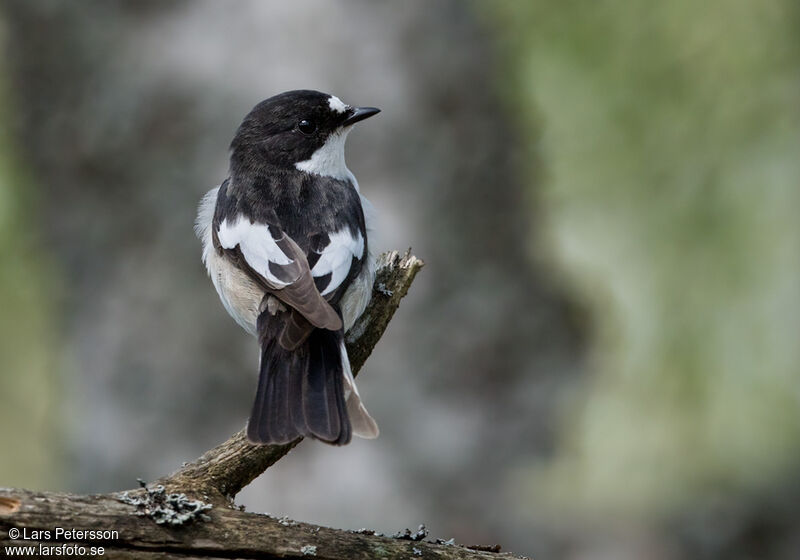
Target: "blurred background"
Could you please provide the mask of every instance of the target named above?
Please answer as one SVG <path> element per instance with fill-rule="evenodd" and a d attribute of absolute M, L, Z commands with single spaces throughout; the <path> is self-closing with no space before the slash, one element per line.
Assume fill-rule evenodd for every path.
<path fill-rule="evenodd" d="M 1 0 L 0 16 L 0 485 L 80 492 L 118 491 L 171 472 L 243 426 L 251 404 L 257 360 L 257 346 L 226 314 L 205 274 L 192 227 L 197 200 L 226 177 L 227 147 L 242 117 L 260 100 L 287 89 L 314 88 L 384 111 L 349 136 L 348 163 L 381 216 L 380 250 L 412 248 L 427 264 L 360 377 L 359 388 L 382 429 L 381 438 L 338 449 L 308 441 L 253 483 L 238 499 L 250 509 L 343 528 L 369 527 L 389 533 L 426 523 L 432 535 L 469 544 L 492 543 L 535 557 L 575 559 L 800 558 L 800 94 L 800 4 L 791 0 L 706 2 L 383 1 L 271 2 Z"/>

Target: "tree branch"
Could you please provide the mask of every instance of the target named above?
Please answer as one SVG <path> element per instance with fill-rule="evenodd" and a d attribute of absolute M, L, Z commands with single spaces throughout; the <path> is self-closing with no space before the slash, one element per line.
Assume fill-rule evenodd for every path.
<path fill-rule="evenodd" d="M 425 531 L 388 537 L 364 530 L 356 532 L 326 528 L 242 511 L 232 505 L 233 496 L 292 449 L 301 439 L 287 445 L 258 446 L 248 443 L 243 429 L 198 459 L 146 488 L 105 495 L 81 495 L 0 488 L 0 550 L 10 556 L 8 546 L 33 548 L 32 557 L 55 556 L 51 549 L 41 550 L 37 547 L 75 547 L 59 554 L 82 557 L 91 556 L 142 560 L 180 558 L 231 559 L 314 558 L 334 560 L 355 560 L 423 558 L 452 559 L 496 559 L 510 556 L 443 543 L 423 541 Z M 375 293 L 368 308 L 347 335 L 347 348 L 354 374 L 358 372 L 380 338 L 423 263 L 409 253 L 402 256 L 394 252 L 382 256 L 379 262 Z M 67 534 L 62 531 L 73 529 L 93 533 Z"/>
<path fill-rule="evenodd" d="M 241 430 L 223 443 L 207 452 L 197 460 L 185 465 L 177 472 L 157 482 L 170 489 L 194 488 L 197 493 L 203 493 L 215 501 L 219 495 L 230 501 L 238 492 L 297 445 L 302 439 L 283 445 L 253 445 L 247 441 L 245 430 Z M 407 293 L 414 278 L 424 263 L 409 252 L 402 256 L 397 251 L 382 255 L 378 264 L 374 294 L 368 307 L 347 334 L 347 350 L 354 376 L 358 373 L 387 327 L 402 299 Z"/>
<path fill-rule="evenodd" d="M 133 515 L 132 508 L 120 495 L 82 496 L 66 494 L 0 489 L 0 497 L 19 503 L 14 514 L 0 515 L 0 550 L 7 546 L 37 547 L 41 544 L 51 546 L 69 542 L 86 548 L 84 557 L 90 556 L 89 546 L 103 546 L 103 558 L 140 560 L 178 558 L 231 559 L 314 558 L 324 560 L 425 559 L 442 559 L 496 560 L 510 556 L 468 549 L 459 546 L 407 540 L 370 534 L 369 530 L 358 532 L 338 530 L 222 507 L 207 511 L 209 521 L 191 523 L 178 526 L 158 525 L 146 517 Z M 69 538 L 54 533 L 55 528 L 118 532 L 101 534 L 95 538 Z M 7 534 L 12 527 L 32 538 L 11 540 Z M 33 531 L 49 531 L 50 535 L 37 534 Z"/>
<path fill-rule="evenodd" d="M 243 429 L 195 461 L 148 487 L 120 493 L 87 496 L 16 489 L 0 489 L 0 551 L 7 546 L 34 547 L 34 557 L 56 555 L 38 547 L 83 546 L 71 556 L 101 556 L 90 547 L 103 547 L 103 558 L 148 559 L 188 558 L 227 558 L 258 559 L 311 557 L 334 560 L 371 560 L 377 558 L 495 559 L 508 556 L 442 543 L 422 542 L 425 532 L 388 537 L 365 531 L 356 532 L 332 529 L 242 511 L 232 506 L 233 496 L 298 444 L 300 439 L 287 445 L 258 446 L 248 443 Z M 402 256 L 393 251 L 380 257 L 375 293 L 368 308 L 347 335 L 347 348 L 354 374 L 358 372 L 380 338 L 423 263 L 409 253 Z M 55 528 L 102 532 L 94 535 L 57 533 Z"/>

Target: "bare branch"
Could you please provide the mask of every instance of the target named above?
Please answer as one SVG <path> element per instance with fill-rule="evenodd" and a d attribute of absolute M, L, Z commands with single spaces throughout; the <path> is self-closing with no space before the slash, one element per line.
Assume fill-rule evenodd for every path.
<path fill-rule="evenodd" d="M 359 532 L 338 530 L 250 513 L 227 507 L 215 507 L 206 512 L 209 518 L 207 522 L 197 521 L 178 526 L 158 525 L 146 517 L 136 515 L 134 507 L 122 500 L 120 494 L 88 496 L 20 490 L 0 489 L 0 498 L 22 504 L 14 514 L 0 514 L 0 550 L 7 546 L 37 547 L 40 543 L 46 546 L 57 546 L 66 542 L 84 547 L 103 546 L 103 558 L 147 560 L 181 558 L 230 559 L 313 558 L 324 560 L 354 560 L 434 558 L 444 560 L 456 559 L 499 560 L 510 555 L 471 550 L 458 546 L 406 540 Z M 55 536 L 55 527 L 88 531 L 117 531 L 94 538 L 87 536 Z M 30 537 L 37 531 L 50 531 L 49 536 L 43 538 L 41 534 L 27 540 L 22 539 L 23 532 Z M 21 533 L 16 540 L 10 538 L 9 533 L 14 528 Z"/>
<path fill-rule="evenodd" d="M 175 558 L 226 558 L 259 559 L 311 557 L 332 560 L 354 560 L 426 558 L 483 560 L 505 558 L 511 555 L 470 549 L 448 543 L 422 541 L 425 532 L 389 537 L 366 531 L 337 530 L 241 511 L 231 505 L 232 499 L 241 489 L 292 449 L 300 440 L 282 446 L 255 446 L 247 442 L 244 431 L 240 432 L 170 476 L 147 488 L 112 494 L 87 496 L 0 488 L 0 550 L 7 546 L 50 547 L 68 544 L 85 547 L 84 555 L 93 555 L 91 547 L 103 547 L 102 556 L 109 559 L 161 560 Z M 347 349 L 355 375 L 360 369 L 380 338 L 423 263 L 408 253 L 403 256 L 393 252 L 382 256 L 379 264 L 374 297 L 364 314 L 347 335 Z M 58 536 L 56 527 L 101 532 Z M 51 556 L 57 553 L 36 550 L 32 557 Z"/>
<path fill-rule="evenodd" d="M 230 500 L 247 484 L 291 450 L 300 440 L 282 446 L 254 446 L 246 441 L 244 430 L 172 475 L 147 488 L 112 494 L 87 496 L 0 488 L 0 550 L 7 546 L 34 547 L 34 557 L 57 555 L 37 548 L 69 545 L 84 547 L 83 555 L 96 555 L 90 547 L 103 547 L 102 557 L 147 560 L 178 558 L 227 558 L 258 559 L 310 557 L 333 560 L 355 560 L 424 558 L 489 560 L 510 556 L 443 543 L 423 541 L 424 533 L 388 537 L 368 531 L 350 531 L 331 529 L 242 511 L 231 506 Z M 347 336 L 347 347 L 354 373 L 358 372 L 380 338 L 423 263 L 408 253 L 402 256 L 395 252 L 381 256 L 374 297 L 364 314 Z M 83 534 L 56 534 L 56 527 L 81 530 Z"/>
<path fill-rule="evenodd" d="M 186 465 L 174 474 L 158 482 L 169 488 L 192 489 L 210 496 L 219 494 L 230 500 L 244 487 L 290 451 L 302 438 L 285 445 L 258 446 L 250 444 L 242 430 L 195 461 Z M 397 251 L 383 254 L 379 260 L 373 297 L 365 312 L 347 334 L 347 349 L 354 375 L 358 373 L 387 327 L 401 300 L 406 294 L 417 273 L 425 263 L 408 252 L 401 256 Z"/>

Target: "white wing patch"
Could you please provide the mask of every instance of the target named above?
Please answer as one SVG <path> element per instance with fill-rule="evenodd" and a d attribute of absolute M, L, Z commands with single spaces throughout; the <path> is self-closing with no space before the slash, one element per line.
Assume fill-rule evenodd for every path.
<path fill-rule="evenodd" d="M 360 259 L 364 256 L 364 239 L 359 231 L 354 237 L 349 230 L 346 228 L 333 234 L 329 234 L 329 243 L 322 252 L 320 257 L 311 271 L 313 277 L 321 277 L 331 273 L 330 281 L 321 294 L 324 296 L 338 288 L 349 273 L 353 257 Z"/>
<path fill-rule="evenodd" d="M 284 265 L 289 264 L 294 261 L 286 255 L 274 241 L 267 224 L 251 223 L 250 220 L 240 215 L 231 225 L 226 219 L 219 225 L 218 238 L 221 246 L 226 249 L 233 249 L 238 245 L 249 266 L 276 288 L 282 288 L 291 283 L 280 280 L 270 271 L 269 264 Z"/>

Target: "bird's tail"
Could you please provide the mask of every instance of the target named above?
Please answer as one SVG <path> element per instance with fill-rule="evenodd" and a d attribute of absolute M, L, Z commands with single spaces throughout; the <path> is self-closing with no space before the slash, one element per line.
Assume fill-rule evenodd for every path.
<path fill-rule="evenodd" d="M 344 445 L 350 442 L 352 434 L 367 438 L 378 437 L 378 427 L 361 402 L 353 378 L 345 348 L 343 330 L 314 329 L 304 342 L 292 350 L 285 349 L 279 341 L 286 317 L 281 314 L 274 316 L 265 310 L 258 319 L 259 340 L 261 344 L 260 372 L 257 392 L 247 429 L 247 437 L 252 443 L 267 444 L 288 443 L 301 436 L 310 436 L 334 445 Z"/>

